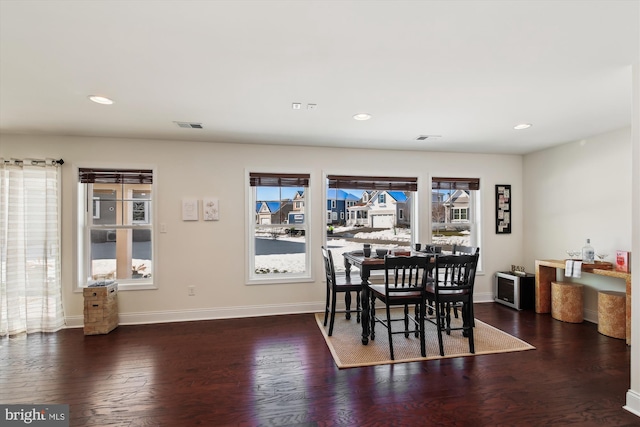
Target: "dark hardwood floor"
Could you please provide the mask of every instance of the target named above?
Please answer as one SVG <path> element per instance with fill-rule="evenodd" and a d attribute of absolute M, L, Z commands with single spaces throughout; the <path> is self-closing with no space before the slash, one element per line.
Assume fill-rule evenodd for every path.
<path fill-rule="evenodd" d="M 337 370 L 312 314 L 118 327 L 108 335 L 84 336 L 82 329 L 67 329 L 54 334 L 42 334 L 0 339 L 0 403 L 70 404 L 70 426 L 488 426 L 639 426 L 640 419 L 623 409 L 630 378 L 630 349 L 623 341 L 600 335 L 594 323 L 568 324 L 530 311 L 518 312 L 497 304 L 476 304 L 475 317 L 515 335 L 537 347 L 529 351 L 382 366 Z"/>

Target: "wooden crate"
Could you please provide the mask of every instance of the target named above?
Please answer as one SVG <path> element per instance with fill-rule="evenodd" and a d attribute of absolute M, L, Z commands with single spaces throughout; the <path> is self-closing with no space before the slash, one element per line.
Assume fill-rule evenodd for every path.
<path fill-rule="evenodd" d="M 84 335 L 106 334 L 110 332 L 118 326 L 117 282 L 105 286 L 89 287 L 83 289 L 84 303 Z"/>

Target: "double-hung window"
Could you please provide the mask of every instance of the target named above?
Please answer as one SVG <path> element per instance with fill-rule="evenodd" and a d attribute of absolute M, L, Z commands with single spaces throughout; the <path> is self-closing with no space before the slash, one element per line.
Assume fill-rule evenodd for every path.
<path fill-rule="evenodd" d="M 388 177 L 328 175 L 326 185 L 327 206 L 336 206 L 342 220 L 326 235 L 327 246 L 333 249 L 334 255 L 349 251 L 362 249 L 363 243 L 370 243 L 375 249 L 410 249 L 416 228 L 417 210 L 417 177 Z M 336 271 L 344 271 L 343 262 L 335 262 Z"/>
<path fill-rule="evenodd" d="M 116 280 L 121 288 L 152 288 L 154 276 L 153 271 L 153 239 L 154 233 L 153 196 L 153 170 L 79 168 L 78 180 L 78 283 L 80 287 L 85 286 L 93 281 Z"/>
<path fill-rule="evenodd" d="M 291 282 L 311 279 L 310 264 L 309 226 L 310 222 L 309 189 L 309 174 L 273 173 L 249 172 L 248 179 L 248 236 L 247 246 L 249 249 L 247 283 L 274 283 Z"/>
<path fill-rule="evenodd" d="M 480 218 L 480 180 L 476 178 L 442 177 L 433 177 L 432 182 L 431 216 L 432 228 L 432 243 L 442 246 L 444 250 L 450 250 L 455 244 L 467 246 L 480 246 L 481 237 Z M 480 250 L 480 260 L 484 251 Z M 478 269 L 481 270 L 481 262 Z"/>

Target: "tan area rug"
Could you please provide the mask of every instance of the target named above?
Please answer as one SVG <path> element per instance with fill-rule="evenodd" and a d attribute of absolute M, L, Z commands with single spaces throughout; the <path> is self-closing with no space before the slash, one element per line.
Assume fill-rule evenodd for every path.
<path fill-rule="evenodd" d="M 317 313 L 315 317 L 318 325 L 333 356 L 338 368 L 346 368 L 447 358 L 529 350 L 535 347 L 515 337 L 476 319 L 476 324 L 474 331 L 475 354 L 470 353 L 468 339 L 462 336 L 462 330 L 452 331 L 450 336 L 443 332 L 444 351 L 446 356 L 440 357 L 436 326 L 426 321 L 426 357 L 421 357 L 419 339 L 411 334 L 408 339 L 402 334 L 394 334 L 393 340 L 395 360 L 390 359 L 387 330 L 380 324 L 376 325 L 376 339 L 365 346 L 361 342 L 362 327 L 356 320 L 355 313 L 350 320 L 346 320 L 343 313 L 336 315 L 332 337 L 327 337 L 328 327 L 323 325 L 324 313 Z M 452 319 L 452 326 L 457 326 L 461 324 L 461 319 Z M 400 317 L 397 313 L 391 317 Z M 398 324 L 398 328 L 402 328 L 402 324 Z"/>

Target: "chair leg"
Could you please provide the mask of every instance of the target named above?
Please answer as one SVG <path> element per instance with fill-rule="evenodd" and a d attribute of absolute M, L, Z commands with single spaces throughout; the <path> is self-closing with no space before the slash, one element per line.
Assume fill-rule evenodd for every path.
<path fill-rule="evenodd" d="M 351 311 L 350 313 L 351 305 L 351 293 L 352 292 L 348 291 L 346 292 L 345 293 L 345 305 L 346 309 L 345 318 L 348 320 L 350 320 L 351 316 Z"/>
<path fill-rule="evenodd" d="M 473 332 L 473 326 L 471 317 L 470 317 L 473 311 L 469 304 L 465 304 L 462 309 L 463 323 L 463 332 L 467 332 L 469 343 L 470 353 L 475 353 L 474 339 Z"/>
<path fill-rule="evenodd" d="M 328 334 L 328 336 L 332 336 L 333 329 L 334 325 L 336 306 L 336 296 L 337 292 L 333 291 L 335 292 L 332 292 L 332 297 L 330 319 L 330 324 Z"/>
<path fill-rule="evenodd" d="M 444 352 L 442 332 L 444 319 L 444 315 L 442 312 L 443 308 L 443 304 L 435 304 L 436 318 L 436 324 L 438 336 L 438 340 L 440 353 L 440 356 L 444 356 Z"/>
<path fill-rule="evenodd" d="M 326 296 L 325 311 L 324 322 L 324 326 L 327 326 L 328 316 L 329 315 L 331 291 L 327 290 Z"/>
<path fill-rule="evenodd" d="M 360 314 L 361 308 L 360 291 L 357 291 L 356 294 L 356 309 L 357 311 L 356 315 L 357 323 L 360 323 L 361 319 L 361 312 Z"/>
<path fill-rule="evenodd" d="M 441 310 L 441 315 L 443 319 L 442 325 L 442 329 L 446 331 L 447 335 L 450 335 L 450 307 L 449 303 L 442 303 L 440 308 Z"/>
<path fill-rule="evenodd" d="M 419 330 L 419 336 L 420 340 L 421 352 L 422 357 L 426 357 L 426 348 L 425 325 L 425 315 L 426 307 L 424 302 L 416 306 L 416 310 L 419 310 L 419 313 L 416 313 L 416 318 L 418 319 L 418 323 L 417 327 Z"/>
<path fill-rule="evenodd" d="M 394 353 L 392 336 L 391 321 L 390 308 L 389 304 L 386 304 L 386 312 L 387 324 L 388 336 L 390 352 L 391 360 L 394 360 Z"/>
<path fill-rule="evenodd" d="M 370 338 L 372 341 L 375 340 L 375 326 L 376 322 L 375 311 L 375 303 L 376 299 L 373 295 L 373 292 L 372 295 L 370 299 L 370 318 L 369 316 L 370 322 Z"/>
<path fill-rule="evenodd" d="M 404 308 L 404 328 L 405 334 L 404 332 L 405 338 L 407 338 L 409 337 L 409 310 L 408 305 L 405 305 Z"/>

